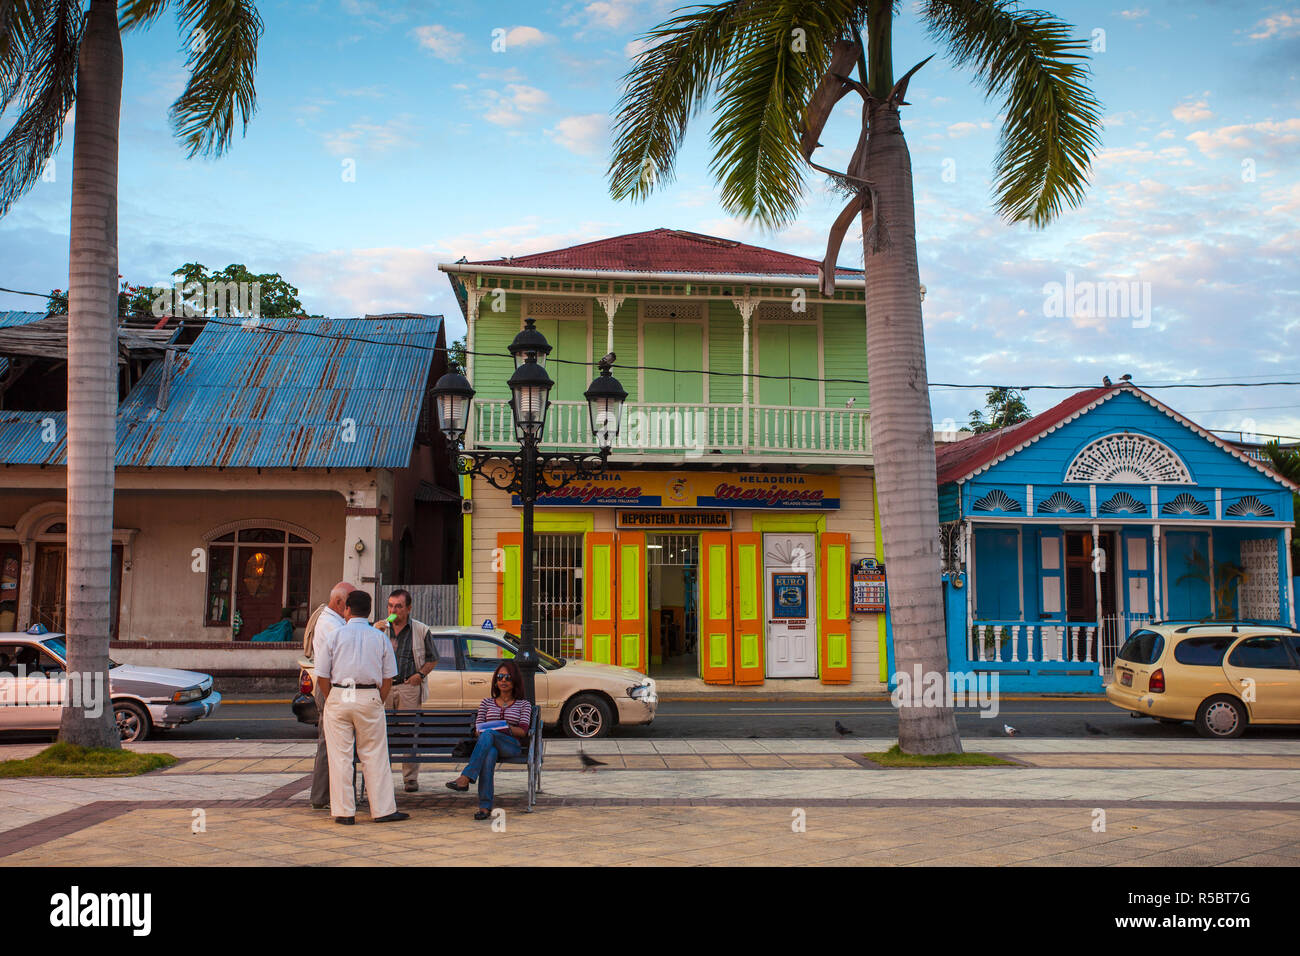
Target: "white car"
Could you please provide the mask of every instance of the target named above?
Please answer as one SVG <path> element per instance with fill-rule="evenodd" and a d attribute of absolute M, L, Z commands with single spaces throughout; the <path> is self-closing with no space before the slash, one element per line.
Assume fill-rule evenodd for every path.
<path fill-rule="evenodd" d="M 85 700 L 95 707 L 98 697 L 91 688 L 67 686 L 65 635 L 54 633 L 35 634 L 0 631 L 0 731 L 58 731 L 64 701 L 75 704 Z M 154 728 L 173 728 L 211 715 L 221 704 L 221 695 L 212 689 L 213 677 L 198 672 L 124 664 L 111 661 L 109 696 L 123 742 L 145 740 Z"/>

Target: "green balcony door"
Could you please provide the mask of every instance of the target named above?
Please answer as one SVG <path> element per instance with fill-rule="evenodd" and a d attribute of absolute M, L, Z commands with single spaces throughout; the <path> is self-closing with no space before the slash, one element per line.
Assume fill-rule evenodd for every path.
<path fill-rule="evenodd" d="M 650 403 L 703 404 L 703 326 L 696 323 L 648 322 L 643 326 L 645 365 L 652 366 L 645 371 L 645 402 Z M 673 371 L 662 371 L 656 369 L 669 369 Z"/>
<path fill-rule="evenodd" d="M 550 397 L 551 402 L 577 402 L 581 405 L 557 408 L 553 406 L 548 414 L 546 426 L 546 440 L 567 445 L 585 443 L 590 437 L 589 417 L 584 394 L 593 376 L 588 349 L 588 329 L 586 320 L 560 319 L 537 319 L 535 325 L 553 347 L 545 367 L 554 384 Z"/>
<path fill-rule="evenodd" d="M 643 343 L 646 369 L 644 401 L 649 407 L 642 410 L 637 428 L 639 441 L 644 447 L 665 448 L 698 448 L 706 444 L 707 426 L 705 418 L 703 376 L 703 326 L 695 323 L 648 322 L 643 325 Z M 656 408 L 660 404 L 696 406 L 684 408 Z"/>
<path fill-rule="evenodd" d="M 817 328 L 810 324 L 763 323 L 757 326 L 758 372 L 763 376 L 757 380 L 758 405 L 778 407 L 755 409 L 751 432 L 765 448 L 817 448 L 820 420 L 815 414 L 785 411 L 790 408 L 817 408 L 820 404 L 818 377 Z"/>

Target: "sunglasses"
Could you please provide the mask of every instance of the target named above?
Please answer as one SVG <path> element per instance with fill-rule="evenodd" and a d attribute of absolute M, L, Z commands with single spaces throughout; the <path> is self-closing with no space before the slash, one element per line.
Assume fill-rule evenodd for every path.
<path fill-rule="evenodd" d="M 513 682 L 511 677 L 507 675 L 502 674 L 496 676 L 496 681 L 499 682 L 505 681 L 506 682 Z"/>

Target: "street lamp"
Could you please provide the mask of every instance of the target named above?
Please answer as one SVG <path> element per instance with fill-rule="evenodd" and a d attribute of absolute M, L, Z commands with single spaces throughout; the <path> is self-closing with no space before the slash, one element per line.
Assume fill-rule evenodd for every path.
<path fill-rule="evenodd" d="M 609 371 L 616 358 L 612 352 L 599 361 L 599 373 L 585 392 L 592 432 L 599 449 L 597 453 L 542 453 L 537 450 L 543 437 L 550 392 L 554 384 L 543 366 L 552 348 L 530 317 L 508 348 L 517 365 L 508 382 L 515 435 L 521 446 L 518 452 L 458 450 L 457 470 L 460 475 L 480 475 L 496 488 L 519 496 L 523 509 L 522 601 L 523 615 L 517 661 L 524 680 L 524 694 L 532 704 L 535 700 L 535 676 L 537 665 L 533 596 L 534 507 L 538 496 L 561 489 L 577 479 L 600 476 L 620 429 L 622 409 L 628 393 Z M 441 429 L 450 445 L 460 448 L 468 425 L 474 389 L 462 374 L 449 373 L 442 375 L 433 390 Z"/>

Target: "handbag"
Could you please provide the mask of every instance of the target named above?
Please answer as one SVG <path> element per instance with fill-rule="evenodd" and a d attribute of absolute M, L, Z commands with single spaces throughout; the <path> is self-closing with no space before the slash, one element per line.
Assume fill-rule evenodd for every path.
<path fill-rule="evenodd" d="M 452 756 L 459 759 L 467 759 L 472 755 L 475 744 L 474 740 L 469 738 L 460 741 L 453 747 Z"/>

